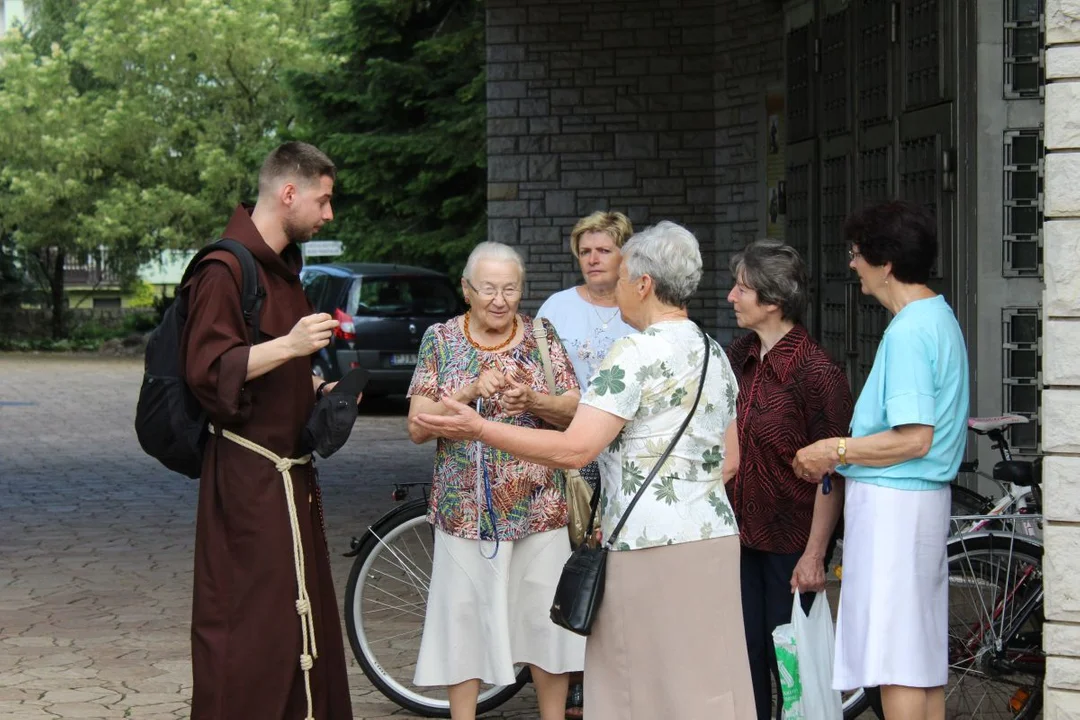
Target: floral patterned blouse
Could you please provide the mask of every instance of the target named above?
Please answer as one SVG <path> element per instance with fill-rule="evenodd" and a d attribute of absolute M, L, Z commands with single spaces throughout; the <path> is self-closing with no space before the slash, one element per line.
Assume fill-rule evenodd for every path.
<path fill-rule="evenodd" d="M 508 453 L 471 441 L 458 441 L 438 438 L 428 521 L 452 536 L 477 540 L 477 511 L 480 506 L 479 537 L 484 540 L 495 540 L 483 482 L 480 486 L 483 500 L 478 503 L 477 477 L 487 475 L 499 540 L 515 540 L 531 534 L 565 527 L 568 522 L 563 472 L 517 459 Z M 475 381 L 483 368 L 494 367 L 535 390 L 547 393 L 547 384 L 531 318 L 519 314 L 524 326 L 524 339 L 515 347 L 505 352 L 487 352 L 476 349 L 466 339 L 457 318 L 429 327 L 422 339 L 416 368 L 407 394 L 438 401 Z M 579 387 L 570 361 L 550 322 L 543 320 L 548 336 L 557 396 Z M 534 414 L 524 413 L 514 418 L 505 413 L 498 396 L 482 403 L 481 413 L 486 419 L 535 428 L 550 426 Z M 477 465 L 478 450 L 483 464 Z"/>
<path fill-rule="evenodd" d="M 699 386 L 705 345 L 698 327 L 689 320 L 656 323 L 639 333 L 618 340 L 602 364 L 581 402 L 627 420 L 620 434 L 599 457 L 602 478 L 600 504 L 602 537 L 610 538 L 623 513 L 690 410 Z M 737 380 L 721 347 L 710 338 L 711 355 L 706 382 L 697 410 L 683 435 L 633 510 L 613 546 L 617 550 L 629 550 L 737 535 L 737 525 L 722 479 L 725 429 L 736 419 Z"/>

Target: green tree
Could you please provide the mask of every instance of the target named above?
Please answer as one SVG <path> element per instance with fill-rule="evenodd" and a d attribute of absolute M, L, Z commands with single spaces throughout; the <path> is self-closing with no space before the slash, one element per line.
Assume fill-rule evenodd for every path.
<path fill-rule="evenodd" d="M 10 228 L 51 299 L 54 337 L 64 336 L 64 258 L 103 247 L 110 266 L 128 280 L 141 262 L 164 248 L 199 246 L 219 230 L 232 204 L 253 197 L 257 165 L 293 120 L 285 77 L 292 72 L 319 72 L 329 59 L 313 45 L 317 24 L 334 0 L 232 0 L 98 0 L 76 4 L 49 0 L 31 8 L 32 23 L 24 33 L 10 33 L 0 46 L 0 155 L 0 222 Z"/>
<path fill-rule="evenodd" d="M 300 102 L 299 135 L 328 151 L 340 170 L 335 192 L 336 219 L 332 233 L 344 242 L 350 259 L 409 262 L 454 272 L 461 270 L 469 250 L 486 236 L 486 187 L 484 37 L 484 12 L 481 0 L 426 0 L 418 3 L 395 0 L 350 0 L 336 7 L 325 48 L 343 61 L 326 74 L 297 73 L 292 81 Z"/>

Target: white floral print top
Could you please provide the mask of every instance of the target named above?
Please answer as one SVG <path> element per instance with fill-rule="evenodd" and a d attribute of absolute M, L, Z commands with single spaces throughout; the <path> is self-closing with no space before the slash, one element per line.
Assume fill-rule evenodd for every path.
<path fill-rule="evenodd" d="M 638 333 L 618 340 L 600 366 L 581 402 L 627 420 L 622 432 L 598 458 L 601 470 L 600 525 L 605 540 L 609 538 L 627 506 L 689 412 L 700 382 L 704 345 L 700 330 L 692 321 L 659 322 Z M 722 481 L 721 468 L 725 452 L 723 433 L 736 416 L 737 381 L 721 347 L 710 338 L 711 355 L 706 383 L 699 405 L 689 426 L 633 510 L 615 542 L 615 550 L 629 550 L 737 535 L 737 524 Z"/>

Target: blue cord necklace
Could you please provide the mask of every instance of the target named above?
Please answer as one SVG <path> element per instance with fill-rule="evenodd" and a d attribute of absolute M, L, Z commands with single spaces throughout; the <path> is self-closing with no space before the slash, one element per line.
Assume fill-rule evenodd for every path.
<path fill-rule="evenodd" d="M 484 450 L 480 441 L 476 439 L 476 457 L 478 478 L 477 507 L 477 527 L 480 552 L 485 559 L 492 560 L 497 556 L 500 542 L 494 505 L 492 488 L 487 465 L 484 461 Z M 481 527 L 482 499 L 486 501 L 487 511 L 495 541 L 495 549 L 490 556 L 484 553 Z M 476 410 L 478 414 L 482 414 L 482 398 L 477 398 L 476 403 Z"/>

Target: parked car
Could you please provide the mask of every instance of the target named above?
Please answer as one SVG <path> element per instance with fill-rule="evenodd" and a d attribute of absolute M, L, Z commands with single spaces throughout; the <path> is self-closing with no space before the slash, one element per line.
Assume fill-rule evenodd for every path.
<path fill-rule="evenodd" d="M 455 287 L 445 274 L 417 267 L 392 264 L 357 263 L 314 264 L 303 268 L 300 275 L 304 290 L 316 311 L 330 314 L 340 322 L 329 345 L 313 358 L 313 372 L 329 380 L 337 380 L 352 368 L 363 367 L 371 374 L 365 392 L 367 397 L 406 393 L 412 376 L 422 335 L 430 325 L 446 321 L 461 313 L 463 306 Z"/>

